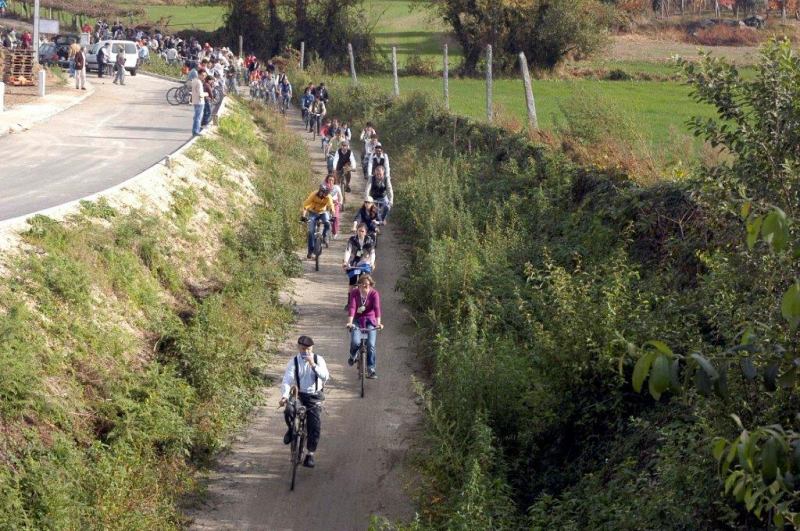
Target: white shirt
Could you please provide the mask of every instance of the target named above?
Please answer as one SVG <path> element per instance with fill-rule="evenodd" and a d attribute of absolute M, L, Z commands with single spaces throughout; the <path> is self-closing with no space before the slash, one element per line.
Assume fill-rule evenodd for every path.
<path fill-rule="evenodd" d="M 334 169 L 338 167 L 339 160 L 341 152 L 339 149 L 337 149 L 334 156 L 333 165 Z M 355 170 L 356 166 L 354 155 L 354 151 L 350 150 L 350 154 L 349 161 L 351 168 L 351 170 Z"/>
<path fill-rule="evenodd" d="M 295 378 L 295 359 L 298 359 L 298 369 L 300 380 L 298 387 L 299 392 L 313 394 L 324 387 L 324 383 L 329 379 L 329 373 L 325 361 L 322 356 L 317 355 L 317 365 L 315 370 L 311 366 L 307 361 L 303 360 L 302 355 L 299 354 L 288 361 L 281 387 L 282 397 L 287 398 L 290 396 L 291 386 L 296 385 Z"/>
<path fill-rule="evenodd" d="M 385 175 L 388 179 L 391 176 L 389 163 L 389 159 L 388 155 L 384 151 L 383 156 L 385 160 Z M 368 171 L 367 175 L 373 175 L 373 163 L 377 156 L 374 152 L 369 158 L 368 163 Z"/>

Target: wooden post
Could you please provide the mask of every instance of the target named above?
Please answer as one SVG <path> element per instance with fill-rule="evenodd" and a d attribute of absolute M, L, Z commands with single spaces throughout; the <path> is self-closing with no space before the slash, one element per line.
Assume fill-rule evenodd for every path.
<path fill-rule="evenodd" d="M 520 65 L 522 73 L 528 112 L 528 119 L 530 124 L 534 129 L 538 129 L 538 120 L 536 112 L 534 96 L 532 90 L 532 85 L 527 62 L 525 54 L 522 51 L 519 55 Z"/>
<path fill-rule="evenodd" d="M 241 34 L 238 39 L 239 47 L 239 57 L 242 58 L 243 58 L 243 37 Z"/>
<path fill-rule="evenodd" d="M 487 44 L 486 53 L 486 58 L 487 62 L 486 71 L 486 87 L 487 109 L 487 121 L 491 122 L 493 120 L 492 105 L 492 46 Z"/>
<path fill-rule="evenodd" d="M 449 99 L 449 68 L 448 49 L 448 45 L 444 43 L 443 54 L 443 80 L 444 102 L 444 106 L 446 110 L 450 110 Z"/>
<path fill-rule="evenodd" d="M 357 85 L 358 83 L 355 67 L 354 53 L 353 51 L 352 44 L 348 42 L 348 50 L 350 61 L 350 67 L 354 85 Z"/>
<path fill-rule="evenodd" d="M 303 41 L 301 42 L 300 53 L 300 70 L 304 70 L 304 64 L 305 46 L 305 42 Z"/>
<path fill-rule="evenodd" d="M 397 56 L 396 51 L 396 47 L 392 46 L 392 65 L 393 73 L 394 93 L 395 97 L 399 97 L 400 93 L 398 77 Z"/>
<path fill-rule="evenodd" d="M 781 0 L 781 20 L 784 25 L 787 23 L 787 19 L 786 4 L 787 0 Z"/>

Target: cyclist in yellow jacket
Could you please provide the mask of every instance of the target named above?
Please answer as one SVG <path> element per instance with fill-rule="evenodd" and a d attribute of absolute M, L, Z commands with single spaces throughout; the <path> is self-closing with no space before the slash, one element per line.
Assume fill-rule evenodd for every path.
<path fill-rule="evenodd" d="M 330 214 L 334 212 L 334 204 L 330 195 L 330 191 L 325 184 L 322 184 L 318 190 L 310 195 L 304 202 L 303 206 L 302 221 L 308 221 L 309 230 L 308 235 L 308 251 L 307 258 L 311 259 L 313 257 L 314 243 L 314 236 L 317 220 L 321 218 L 324 224 L 323 238 L 326 244 L 328 241 L 328 235 L 331 229 Z"/>

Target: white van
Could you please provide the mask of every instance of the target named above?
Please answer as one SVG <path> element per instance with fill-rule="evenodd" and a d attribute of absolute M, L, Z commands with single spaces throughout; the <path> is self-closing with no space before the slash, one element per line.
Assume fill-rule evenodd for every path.
<path fill-rule="evenodd" d="M 106 58 L 106 62 L 113 65 L 116 60 L 116 56 L 122 46 L 124 47 L 126 58 L 125 68 L 131 75 L 135 76 L 139 65 L 138 51 L 135 42 L 131 41 L 117 40 L 102 40 L 90 46 L 87 52 L 87 71 L 97 71 L 98 67 L 97 62 L 97 54 L 102 47 L 109 43 L 111 44 L 111 49 L 110 56 Z"/>

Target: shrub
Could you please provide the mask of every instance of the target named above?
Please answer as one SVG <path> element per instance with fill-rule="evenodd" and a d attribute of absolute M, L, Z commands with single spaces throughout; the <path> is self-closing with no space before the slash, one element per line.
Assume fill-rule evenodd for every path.
<path fill-rule="evenodd" d="M 407 59 L 401 75 L 408 76 L 423 76 L 428 77 L 436 74 L 437 70 L 433 60 L 429 58 L 424 58 L 416 54 L 412 54 Z"/>
<path fill-rule="evenodd" d="M 718 24 L 705 29 L 698 29 L 694 34 L 687 37 L 688 42 L 699 45 L 706 46 L 754 46 L 764 41 L 764 35 L 758 31 L 748 27 L 732 27 L 725 24 Z"/>

